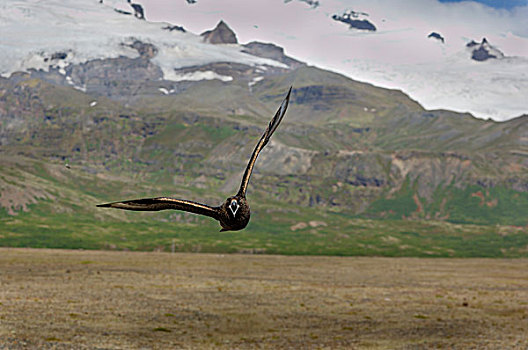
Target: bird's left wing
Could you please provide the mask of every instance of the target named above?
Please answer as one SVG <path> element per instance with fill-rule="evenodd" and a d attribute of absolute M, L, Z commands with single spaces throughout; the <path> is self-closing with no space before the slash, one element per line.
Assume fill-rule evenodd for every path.
<path fill-rule="evenodd" d="M 286 97 L 281 104 L 279 108 L 266 129 L 261 138 L 257 144 L 249 161 L 242 179 L 238 195 L 245 196 L 250 177 L 252 173 L 255 163 L 260 152 L 269 141 L 272 135 L 275 131 L 279 125 L 283 118 L 286 112 L 289 102 L 292 87 L 291 86 Z"/>
<path fill-rule="evenodd" d="M 211 217 L 218 220 L 219 216 L 219 209 L 214 207 L 192 201 L 166 197 L 159 197 L 155 198 L 148 198 L 109 203 L 97 205 L 97 207 L 106 207 L 129 210 L 140 211 L 156 211 L 169 209 L 180 210 Z"/>

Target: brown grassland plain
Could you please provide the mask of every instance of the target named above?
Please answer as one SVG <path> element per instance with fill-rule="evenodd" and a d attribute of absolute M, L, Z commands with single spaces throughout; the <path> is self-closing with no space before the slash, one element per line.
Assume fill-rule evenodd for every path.
<path fill-rule="evenodd" d="M 215 348 L 232 349 L 275 348 L 420 349 L 425 348 L 528 349 L 528 260 L 310 257 L 157 253 L 16 249 L 0 249 L 0 349 L 162 349 Z"/>

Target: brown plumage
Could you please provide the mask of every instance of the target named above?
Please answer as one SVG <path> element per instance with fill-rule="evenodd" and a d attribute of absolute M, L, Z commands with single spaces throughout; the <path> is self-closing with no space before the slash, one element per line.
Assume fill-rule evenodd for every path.
<path fill-rule="evenodd" d="M 129 210 L 142 211 L 156 211 L 169 209 L 180 210 L 211 217 L 219 221 L 222 228 L 221 231 L 231 231 L 240 230 L 246 227 L 250 218 L 250 208 L 246 198 L 246 191 L 255 163 L 260 152 L 268 142 L 282 120 L 285 114 L 287 109 L 292 88 L 290 87 L 287 95 L 256 146 L 246 168 L 238 193 L 235 195 L 227 198 L 224 203 L 217 207 L 213 207 L 195 202 L 187 200 L 165 197 L 139 199 L 96 205 L 99 207 L 106 207 Z"/>

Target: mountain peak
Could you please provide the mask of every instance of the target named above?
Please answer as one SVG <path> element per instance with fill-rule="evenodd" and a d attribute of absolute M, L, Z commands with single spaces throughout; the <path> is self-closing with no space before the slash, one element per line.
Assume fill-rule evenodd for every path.
<path fill-rule="evenodd" d="M 232 29 L 221 19 L 215 28 L 215 29 L 203 32 L 201 35 L 204 41 L 213 44 L 236 44 L 238 43 L 236 35 Z"/>
<path fill-rule="evenodd" d="M 485 61 L 489 59 L 498 59 L 506 57 L 502 52 L 490 44 L 486 38 L 483 38 L 481 42 L 482 43 L 478 43 L 473 40 L 465 45 L 471 52 L 471 58 L 476 61 L 481 61 L 479 62 Z"/>

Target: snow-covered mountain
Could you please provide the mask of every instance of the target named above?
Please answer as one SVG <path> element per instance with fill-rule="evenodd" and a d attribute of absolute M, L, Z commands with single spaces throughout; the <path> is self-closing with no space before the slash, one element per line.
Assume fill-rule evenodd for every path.
<path fill-rule="evenodd" d="M 241 43 L 257 40 L 274 43 L 285 48 L 289 55 L 314 65 L 342 73 L 354 79 L 389 88 L 400 89 L 429 109 L 439 108 L 470 112 L 478 117 L 506 120 L 528 112 L 528 10 L 528 6 L 510 10 L 496 10 L 474 2 L 441 3 L 436 0 L 354 0 L 320 0 L 315 7 L 305 1 L 263 0 L 224 0 L 220 1 L 202 0 L 190 6 L 184 1 L 137 0 L 146 8 L 147 18 L 151 20 L 162 20 L 177 23 L 196 33 L 202 32 L 223 18 L 234 29 Z M 505 59 L 477 62 L 469 56 L 465 45 L 472 40 L 480 41 L 484 36 L 505 55 Z M 359 30 L 334 19 L 367 20 L 375 26 L 376 31 Z M 432 32 L 441 33 L 444 43 L 426 38 Z"/>
<path fill-rule="evenodd" d="M 239 63 L 255 66 L 269 66 L 287 68 L 284 64 L 273 60 L 259 57 L 242 52 L 243 47 L 236 45 L 212 45 L 207 43 L 198 35 L 173 29 L 165 23 L 156 23 L 140 20 L 131 15 L 134 8 L 124 0 L 100 3 L 96 0 L 79 1 L 73 0 L 52 0 L 48 1 L 28 0 L 7 0 L 0 3 L 0 75 L 7 77 L 17 71 L 57 69 L 61 74 L 66 75 L 66 68 L 72 64 L 80 64 L 91 60 L 122 57 L 135 58 L 141 56 L 141 44 L 151 45 L 156 52 L 149 57 L 155 65 L 161 69 L 163 79 L 177 81 L 187 79 L 176 71 L 184 67 L 203 65 L 215 62 L 228 62 Z M 223 77 L 208 72 L 202 75 L 203 79 L 218 79 L 229 80 L 229 77 Z"/>
<path fill-rule="evenodd" d="M 256 51 L 238 44 L 213 45 L 204 41 L 198 34 L 210 29 L 224 19 L 234 31 L 239 43 L 258 41 L 274 43 L 284 47 L 288 54 L 308 63 L 344 74 L 354 79 L 389 88 L 400 89 L 429 109 L 439 108 L 470 112 L 478 117 L 506 120 L 528 112 L 528 40 L 516 20 L 517 13 L 494 11 L 476 3 L 441 4 L 434 0 L 416 1 L 349 1 L 343 0 L 305 1 L 263 0 L 183 1 L 136 0 L 130 3 L 125 0 L 47 0 L 3 0 L 0 7 L 0 75 L 9 77 L 13 72 L 31 69 L 56 70 L 69 84 L 81 89 L 87 89 L 81 73 L 72 74 L 72 66 L 96 59 L 128 57 L 138 58 L 152 47 L 155 52 L 149 59 L 161 72 L 149 75 L 153 78 L 176 82 L 189 80 L 218 79 L 227 82 L 233 78 L 217 71 L 191 68 L 221 62 L 241 63 L 264 71 L 269 67 L 283 69 L 300 62 L 283 57 L 283 53 L 263 55 L 260 45 Z M 505 57 L 477 62 L 468 53 L 467 42 L 486 37 Z M 375 23 L 376 31 L 363 30 L 345 24 L 353 20 Z M 430 32 L 440 32 L 445 41 L 427 39 Z M 153 73 L 157 68 L 141 67 Z M 163 86 L 164 91 L 171 91 L 171 86 Z M 348 22 L 338 21 L 334 18 L 346 18 Z"/>

